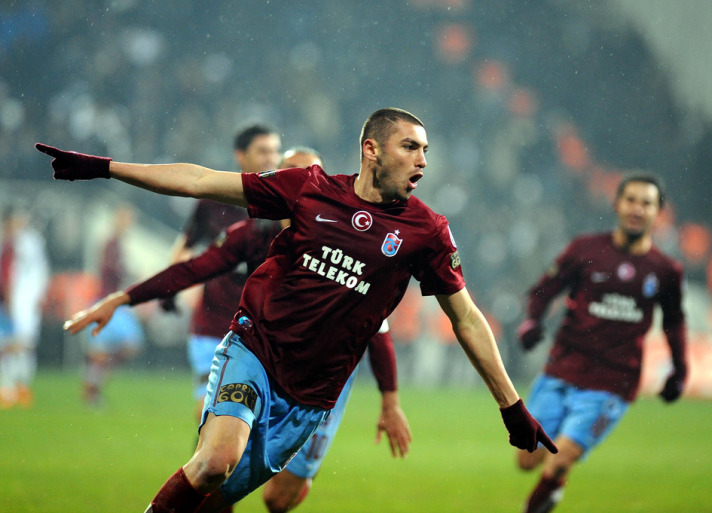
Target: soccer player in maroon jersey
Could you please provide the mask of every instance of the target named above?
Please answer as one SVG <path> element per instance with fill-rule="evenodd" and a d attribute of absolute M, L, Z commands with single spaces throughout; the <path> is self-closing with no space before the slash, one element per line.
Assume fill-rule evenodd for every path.
<path fill-rule="evenodd" d="M 563 494 L 563 488 L 570 469 L 610 433 L 635 398 L 640 378 L 644 337 L 651 325 L 655 304 L 660 305 L 663 315 L 663 328 L 671 350 L 673 369 L 659 395 L 669 403 L 680 398 L 687 372 L 685 352 L 685 321 L 681 305 L 683 277 L 681 265 L 659 251 L 652 242 L 653 223 L 664 203 L 664 188 L 659 178 L 652 174 L 636 172 L 624 177 L 618 188 L 614 206 L 618 219 L 617 227 L 611 232 L 577 237 L 559 256 L 553 266 L 529 292 L 528 316 L 519 329 L 520 342 L 526 351 L 532 348 L 543 338 L 542 319 L 550 302 L 563 290 L 568 288 L 567 311 L 542 374 L 534 383 L 528 405 L 547 432 L 556 437 L 558 454 L 548 454 L 541 448 L 531 453 L 519 451 L 518 462 L 522 469 L 531 470 L 543 463 L 542 477 L 527 501 L 525 513 L 545 513 L 552 510 Z"/>
<path fill-rule="evenodd" d="M 184 228 L 183 232 L 177 239 L 174 245 L 172 263 L 184 261 L 193 256 L 196 248 L 205 247 L 209 244 L 225 229 L 232 224 L 247 218 L 245 209 L 229 204 L 221 203 L 202 198 L 197 203 Z M 239 130 L 235 137 L 233 157 L 240 171 L 248 173 L 261 172 L 276 168 L 280 159 L 281 138 L 278 132 L 273 127 L 263 124 L 251 124 Z"/>
<path fill-rule="evenodd" d="M 267 261 L 249 277 L 230 331 L 219 347 L 211 374 L 198 447 L 193 457 L 164 483 L 149 507 L 152 512 L 220 511 L 226 504 L 235 503 L 280 471 L 326 417 L 371 339 L 402 298 L 411 276 L 420 281 L 422 294 L 433 294 L 450 319 L 458 340 L 497 402 L 512 445 L 533 452 L 540 441 L 554 453 L 557 449 L 536 420 L 529 413 L 507 375 L 490 328 L 465 287 L 456 246 L 446 219 L 411 195 L 424 175 L 428 142 L 422 121 L 402 109 L 388 108 L 375 111 L 364 124 L 361 136 L 361 165 L 358 175 L 327 175 L 319 166 L 254 174 L 221 172 L 191 164 L 146 165 L 115 162 L 108 158 L 68 152 L 38 143 L 37 149 L 53 157 L 55 179 L 113 178 L 160 193 L 213 199 L 245 206 L 251 216 L 290 220 L 290 226 L 276 238 Z"/>
<path fill-rule="evenodd" d="M 134 305 L 174 294 L 196 284 L 207 281 L 203 292 L 204 310 L 201 335 L 192 340 L 194 346 L 189 355 L 194 372 L 204 369 L 206 382 L 197 384 L 196 391 L 201 397 L 201 410 L 215 348 L 220 342 L 231 319 L 247 278 L 265 259 L 270 242 L 289 223 L 248 219 L 231 225 L 200 255 L 188 261 L 174 265 L 148 279 L 122 290 L 117 286 L 93 306 L 74 315 L 64 328 L 74 335 L 93 323 L 97 323 L 91 334 L 100 337 L 105 327 L 112 324 L 116 314 L 124 311 L 124 305 Z M 336 434 L 345 410 L 355 377 L 355 371 L 349 379 L 329 417 L 284 469 L 265 484 L 263 498 L 270 513 L 280 513 L 293 509 L 304 500 Z M 395 352 L 392 339 L 385 322 L 384 327 L 370 340 L 368 353 L 373 372 L 382 395 L 382 406 L 377 425 L 377 443 L 385 431 L 390 443 L 392 455 L 405 457 L 409 450 L 411 435 L 407 420 L 401 408 L 397 387 Z M 308 167 L 323 162 L 316 151 L 306 147 L 296 147 L 287 150 L 279 164 L 280 168 Z"/>

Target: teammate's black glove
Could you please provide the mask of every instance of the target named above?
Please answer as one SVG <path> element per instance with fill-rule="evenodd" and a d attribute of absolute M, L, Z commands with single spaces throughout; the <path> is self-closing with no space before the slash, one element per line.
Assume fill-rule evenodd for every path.
<path fill-rule="evenodd" d="M 530 350 L 536 346 L 543 338 L 543 329 L 537 320 L 531 319 L 526 319 L 518 328 L 517 333 L 520 343 L 524 350 Z"/>
<path fill-rule="evenodd" d="M 66 151 L 40 143 L 36 143 L 35 147 L 39 151 L 53 157 L 51 164 L 54 170 L 53 179 L 68 180 L 87 180 L 97 178 L 110 178 L 109 166 L 112 159 L 107 157 L 103 157 L 83 154 L 75 152 Z"/>
<path fill-rule="evenodd" d="M 686 366 L 678 364 L 676 365 L 674 370 L 667 379 L 664 386 L 659 395 L 665 402 L 670 403 L 676 401 L 682 394 L 687 373 Z"/>
<path fill-rule="evenodd" d="M 176 296 L 174 295 L 159 300 L 159 305 L 162 310 L 167 313 L 172 313 L 178 315 L 180 314 L 180 309 L 176 302 Z"/>

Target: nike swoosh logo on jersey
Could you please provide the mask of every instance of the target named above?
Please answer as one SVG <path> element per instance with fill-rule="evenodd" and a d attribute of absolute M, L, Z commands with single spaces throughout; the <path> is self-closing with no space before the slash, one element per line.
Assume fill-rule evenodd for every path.
<path fill-rule="evenodd" d="M 331 219 L 322 217 L 321 213 L 316 216 L 316 221 L 321 222 L 326 222 L 335 223 L 339 221 L 337 220 Z"/>

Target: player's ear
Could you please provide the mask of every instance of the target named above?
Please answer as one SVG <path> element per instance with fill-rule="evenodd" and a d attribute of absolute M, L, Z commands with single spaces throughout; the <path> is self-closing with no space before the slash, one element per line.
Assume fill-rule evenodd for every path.
<path fill-rule="evenodd" d="M 363 157 L 368 160 L 375 162 L 378 158 L 380 154 L 380 148 L 378 144 L 374 139 L 369 138 L 364 141 L 362 149 L 363 153 Z"/>

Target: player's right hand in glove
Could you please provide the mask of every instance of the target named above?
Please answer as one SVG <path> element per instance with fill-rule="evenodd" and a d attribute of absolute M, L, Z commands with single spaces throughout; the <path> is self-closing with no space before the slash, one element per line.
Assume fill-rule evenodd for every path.
<path fill-rule="evenodd" d="M 89 155 L 70 151 L 66 151 L 40 143 L 36 143 L 35 146 L 38 151 L 53 157 L 51 164 L 54 170 L 54 179 L 75 181 L 73 180 L 87 180 L 97 178 L 110 178 L 109 166 L 112 158 Z"/>
<path fill-rule="evenodd" d="M 539 442 L 553 454 L 558 453 L 558 449 L 554 443 L 545 432 L 537 420 L 529 413 L 522 400 L 520 398 L 516 403 L 504 408 L 500 408 L 503 421 L 509 433 L 509 440 L 510 444 L 520 449 L 526 450 L 530 453 L 537 449 Z"/>
<path fill-rule="evenodd" d="M 541 325 L 537 320 L 531 319 L 526 319 L 518 328 L 517 333 L 520 343 L 524 350 L 530 350 L 536 346 L 543 338 L 543 329 Z"/>
<path fill-rule="evenodd" d="M 164 312 L 168 313 L 172 313 L 180 316 L 180 309 L 177 304 L 175 295 L 174 295 L 159 300 L 159 305 Z"/>
<path fill-rule="evenodd" d="M 677 364 L 674 371 L 668 377 L 659 395 L 665 402 L 670 403 L 676 401 L 682 394 L 687 374 L 687 369 L 685 364 Z"/>

